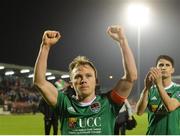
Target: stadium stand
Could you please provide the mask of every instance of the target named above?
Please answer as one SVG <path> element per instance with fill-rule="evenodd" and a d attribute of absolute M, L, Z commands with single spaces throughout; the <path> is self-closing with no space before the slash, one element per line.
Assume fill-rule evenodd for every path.
<path fill-rule="evenodd" d="M 34 113 L 38 112 L 38 107 L 41 96 L 38 91 L 35 90 L 32 83 L 33 67 L 15 65 L 13 64 L 0 63 L 0 114 L 19 113 L 31 113 L 36 114 Z M 61 78 L 62 75 L 68 75 L 68 73 L 66 72 L 54 70 L 48 70 L 47 73 L 47 80 L 51 80 L 52 83 Z M 22 73 L 22 70 L 27 71 L 29 72 Z M 49 77 L 53 77 L 54 78 L 49 78 Z"/>

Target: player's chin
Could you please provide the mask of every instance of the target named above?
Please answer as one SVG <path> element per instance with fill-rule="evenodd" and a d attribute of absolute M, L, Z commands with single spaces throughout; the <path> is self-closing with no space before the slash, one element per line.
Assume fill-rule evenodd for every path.
<path fill-rule="evenodd" d="M 165 79 L 170 77 L 170 76 L 166 74 L 162 74 L 162 79 Z"/>
<path fill-rule="evenodd" d="M 81 89 L 80 91 L 83 96 L 89 96 L 90 92 L 90 91 L 85 89 Z"/>
<path fill-rule="evenodd" d="M 89 94 L 89 90 L 83 89 L 80 90 L 81 94 Z"/>

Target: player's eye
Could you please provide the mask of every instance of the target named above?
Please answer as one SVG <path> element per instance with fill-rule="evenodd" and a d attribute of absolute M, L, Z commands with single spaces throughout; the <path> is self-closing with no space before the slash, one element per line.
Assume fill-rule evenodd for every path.
<path fill-rule="evenodd" d="M 165 65 L 161 63 L 160 62 L 159 67 L 163 67 Z"/>

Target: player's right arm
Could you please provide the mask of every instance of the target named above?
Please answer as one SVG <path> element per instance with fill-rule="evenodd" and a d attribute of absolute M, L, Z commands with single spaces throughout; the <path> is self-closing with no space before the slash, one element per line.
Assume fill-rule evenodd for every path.
<path fill-rule="evenodd" d="M 49 52 L 51 47 L 56 43 L 57 43 L 61 36 L 59 32 L 55 31 L 45 31 L 42 38 L 42 41 L 39 52 L 35 65 L 34 70 L 34 77 L 33 81 L 34 85 L 40 92 L 44 98 L 50 105 L 55 106 L 57 102 L 57 98 L 58 94 L 56 87 L 51 83 L 46 80 L 46 76 L 45 76 L 47 68 L 47 61 Z"/>
<path fill-rule="evenodd" d="M 137 103 L 136 108 L 137 115 L 142 115 L 146 109 L 146 108 L 148 104 L 148 93 L 152 85 L 152 80 L 150 75 L 150 71 L 146 76 L 144 82 L 144 88 Z"/>
<path fill-rule="evenodd" d="M 148 102 L 148 90 L 145 88 L 144 88 L 137 103 L 136 107 L 137 115 L 142 115 L 144 112 L 147 106 Z"/>

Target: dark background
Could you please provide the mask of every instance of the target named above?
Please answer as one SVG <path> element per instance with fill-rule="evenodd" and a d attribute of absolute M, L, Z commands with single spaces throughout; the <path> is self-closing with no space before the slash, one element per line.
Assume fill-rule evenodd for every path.
<path fill-rule="evenodd" d="M 68 65 L 75 56 L 80 55 L 84 55 L 93 61 L 98 70 L 99 77 L 102 88 L 111 88 L 123 74 L 121 55 L 119 51 L 119 48 L 113 40 L 106 35 L 106 30 L 109 25 L 120 24 L 125 28 L 125 31 L 129 41 L 129 44 L 134 53 L 136 61 L 138 52 L 137 45 L 137 27 L 129 25 L 127 21 L 127 8 L 128 4 L 136 0 L 50 0 L 18 0 L 14 1 L 6 0 L 0 4 L 1 35 L 0 63 L 7 63 L 33 67 L 38 53 L 42 35 L 45 30 L 56 30 L 60 31 L 62 38 L 50 52 L 48 63 L 48 69 L 53 69 L 67 71 L 68 69 Z M 166 54 L 172 56 L 175 60 L 175 64 L 176 70 L 174 75 L 180 75 L 180 63 L 179 59 L 180 53 L 180 0 L 140 0 L 150 8 L 150 21 L 148 25 L 141 28 L 140 55 L 140 74 L 139 72 L 141 88 L 143 88 L 143 79 L 146 73 L 154 64 L 156 58 L 161 54 Z M 138 96 L 140 91 L 137 90 L 137 82 L 131 95 Z M 113 79 L 109 79 L 109 75 L 113 75 Z"/>

